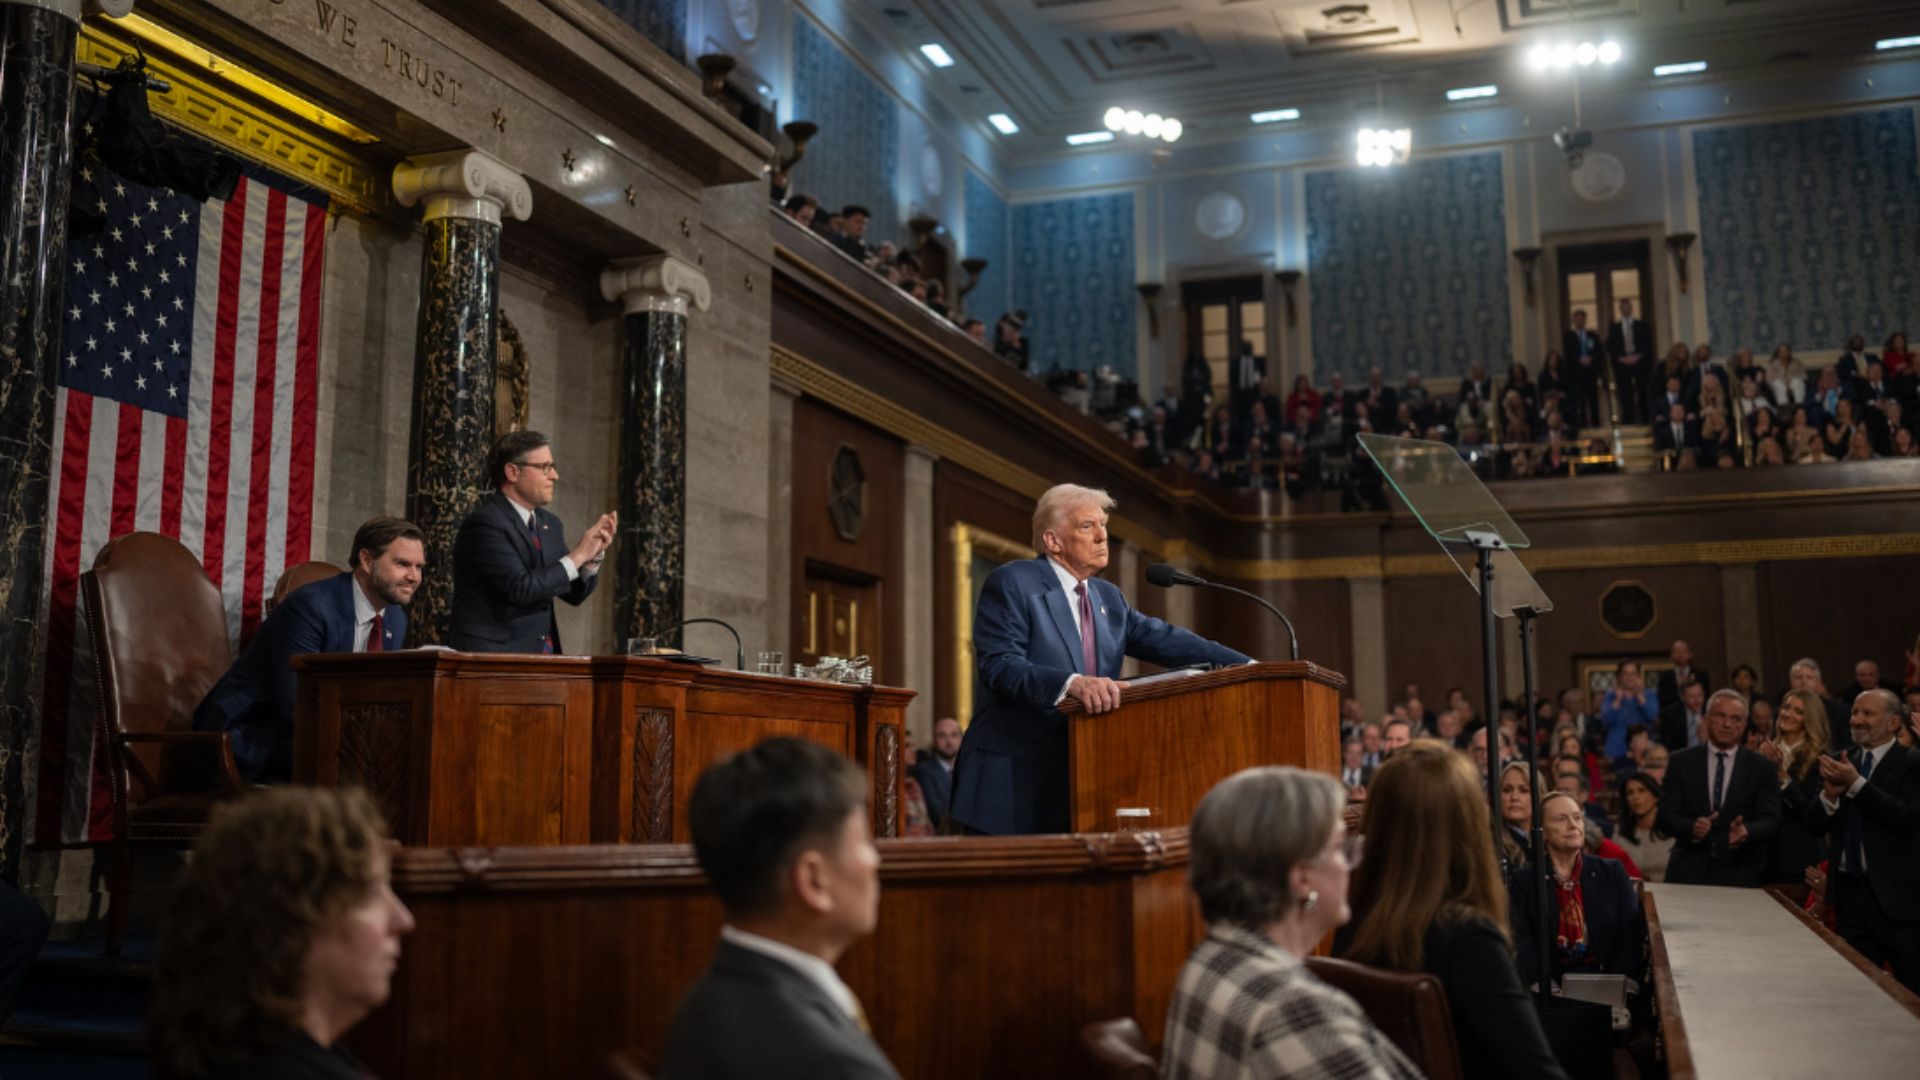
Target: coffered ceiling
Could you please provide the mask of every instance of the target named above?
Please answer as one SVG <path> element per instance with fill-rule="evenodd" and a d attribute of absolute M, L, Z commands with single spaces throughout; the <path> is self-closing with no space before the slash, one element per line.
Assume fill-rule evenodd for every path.
<path fill-rule="evenodd" d="M 1191 139 L 1235 138 L 1250 132 L 1249 113 L 1286 106 L 1303 110 L 1302 122 L 1348 122 L 1378 101 L 1401 111 L 1446 107 L 1445 89 L 1496 82 L 1508 101 L 1540 80 L 1523 63 L 1527 48 L 1557 40 L 1618 40 L 1627 54 L 1617 68 L 1584 73 L 1590 91 L 1651 81 L 1655 64 L 1707 59 L 1707 79 L 1744 78 L 1803 67 L 1871 63 L 1878 38 L 1920 34 L 1920 3 L 1879 0 L 1168 0 L 860 0 L 860 13 L 914 64 L 931 89 L 976 123 L 997 110 L 1011 114 L 1024 130 L 1002 143 L 1014 159 L 1064 151 L 1063 135 L 1100 128 L 1102 112 L 1114 104 L 1181 117 Z M 958 63 L 936 70 L 917 53 L 919 44 L 942 43 Z"/>

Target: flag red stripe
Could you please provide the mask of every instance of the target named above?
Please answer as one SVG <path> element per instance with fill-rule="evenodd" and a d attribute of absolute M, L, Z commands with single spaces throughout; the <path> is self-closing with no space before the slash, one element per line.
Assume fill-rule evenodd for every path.
<path fill-rule="evenodd" d="M 119 407 L 113 483 L 108 537 L 118 537 L 134 530 L 139 496 L 139 479 L 143 418 L 143 411 L 138 406 L 122 402 Z"/>
<path fill-rule="evenodd" d="M 297 334 L 293 410 L 289 462 L 287 510 L 286 567 L 294 566 L 311 558 L 312 507 L 315 475 L 315 435 L 317 404 L 317 376 L 321 291 L 324 269 L 325 231 L 328 215 L 322 207 L 306 206 L 300 308 Z"/>
<path fill-rule="evenodd" d="M 285 240 L 286 196 L 282 191 L 268 188 L 259 303 L 260 315 L 254 375 L 254 396 L 251 419 L 252 440 L 241 612 L 241 643 L 250 642 L 259 623 L 265 568 L 267 519 L 270 497 L 273 429 L 279 418 L 274 413 L 283 245 Z"/>
<path fill-rule="evenodd" d="M 39 785 L 36 817 L 38 842 L 60 842 L 65 794 L 65 777 L 69 756 L 67 724 L 73 676 L 73 645 L 77 624 L 76 604 L 88 468 L 93 398 L 90 394 L 69 390 L 60 463 L 60 504 L 58 508 L 47 612 L 48 649 L 43 698 Z"/>
<path fill-rule="evenodd" d="M 177 538 L 180 532 L 182 498 L 184 486 L 187 434 L 186 418 L 169 416 L 166 421 L 164 469 L 162 483 L 159 529 L 165 535 Z"/>
<path fill-rule="evenodd" d="M 234 369 L 243 250 L 246 203 L 251 183 L 243 178 L 230 201 L 225 204 L 219 258 L 218 297 L 214 336 L 214 367 L 210 387 L 209 454 L 207 473 L 207 499 L 202 546 L 203 565 L 216 589 L 222 587 L 225 556 Z"/>

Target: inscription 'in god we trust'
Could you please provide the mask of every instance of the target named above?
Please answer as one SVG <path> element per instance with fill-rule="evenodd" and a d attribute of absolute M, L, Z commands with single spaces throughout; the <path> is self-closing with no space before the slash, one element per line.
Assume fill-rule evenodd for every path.
<path fill-rule="evenodd" d="M 442 65 L 433 62 L 402 43 L 384 36 L 362 38 L 357 18 L 325 0 L 314 0 L 315 25 L 323 36 L 340 47 L 356 50 L 364 43 L 381 50 L 383 67 L 435 97 L 447 100 L 451 106 L 458 107 L 463 83 Z M 284 6 L 289 0 L 269 0 L 276 6 Z"/>

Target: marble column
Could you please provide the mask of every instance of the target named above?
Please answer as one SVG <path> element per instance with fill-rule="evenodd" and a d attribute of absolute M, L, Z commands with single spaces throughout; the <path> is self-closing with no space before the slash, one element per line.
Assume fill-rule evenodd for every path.
<path fill-rule="evenodd" d="M 901 673 L 902 685 L 918 692 L 906 711 L 907 736 L 918 746 L 930 746 L 934 719 L 934 684 L 938 635 L 934 610 L 935 586 L 935 468 L 939 455 L 922 445 L 910 444 L 905 448 L 901 516 L 901 540 L 904 554 L 901 587 L 904 621 L 904 662 Z"/>
<path fill-rule="evenodd" d="M 603 298 L 623 302 L 625 341 L 623 353 L 619 515 L 622 536 L 616 547 L 615 641 L 657 634 L 664 644 L 679 644 L 679 631 L 665 632 L 683 619 L 686 507 L 686 333 L 690 305 L 706 312 L 711 304 L 711 286 L 699 267 L 671 255 L 619 260 L 600 275 Z"/>
<path fill-rule="evenodd" d="M 1767 656 L 1763 644 L 1760 626 L 1759 581 L 1757 562 L 1723 563 L 1721 568 L 1721 586 L 1726 650 L 1721 669 L 1731 674 L 1732 670 L 1741 664 L 1746 664 L 1758 671 L 1766 671 Z"/>
<path fill-rule="evenodd" d="M 792 562 L 793 555 L 792 506 L 793 475 L 792 458 L 795 403 L 803 396 L 800 387 L 780 375 L 770 377 L 768 463 L 768 560 L 767 639 L 771 648 L 791 656 L 795 650 L 792 643 L 793 585 Z"/>
<path fill-rule="evenodd" d="M 1360 700 L 1370 717 L 1383 716 L 1396 689 L 1389 684 L 1386 651 L 1386 621 L 1384 601 L 1384 581 L 1379 578 L 1351 578 L 1347 580 L 1349 596 L 1352 670 L 1348 672 L 1349 686 L 1348 694 Z"/>
<path fill-rule="evenodd" d="M 412 644 L 440 644 L 446 639 L 452 594 L 451 547 L 460 522 L 488 489 L 487 460 L 494 437 L 494 396 L 497 356 L 498 262 L 503 212 L 525 221 L 531 213 L 532 190 L 522 176 L 491 156 L 472 149 L 406 160 L 395 167 L 391 183 L 402 206 L 424 205 L 424 233 L 407 489 L 408 515 L 427 535 L 428 572 L 408 609 Z"/>
<path fill-rule="evenodd" d="M 4 169 L 4 197 L 0 199 L 0 618 L 9 647 L 0 651 L 0 878 L 14 881 L 24 840 L 26 749 L 40 706 L 37 632 L 40 621 L 53 448 L 51 442 L 56 385 L 53 358 L 60 340 L 72 148 L 73 81 L 79 23 L 84 11 L 81 0 L 0 0 L 0 168 Z M 131 10 L 131 0 L 105 5 L 106 13 L 118 18 Z"/>

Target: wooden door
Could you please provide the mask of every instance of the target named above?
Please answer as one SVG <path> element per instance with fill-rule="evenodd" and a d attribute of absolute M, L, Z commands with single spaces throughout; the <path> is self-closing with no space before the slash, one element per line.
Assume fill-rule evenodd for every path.
<path fill-rule="evenodd" d="M 823 656 L 850 658 L 865 655 L 877 671 L 881 665 L 881 579 L 874 576 L 809 560 L 805 569 L 804 602 L 798 614 L 795 661 L 811 664 Z"/>

